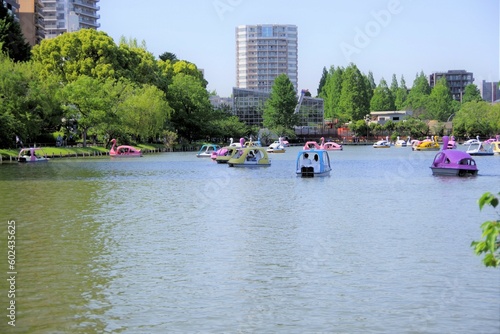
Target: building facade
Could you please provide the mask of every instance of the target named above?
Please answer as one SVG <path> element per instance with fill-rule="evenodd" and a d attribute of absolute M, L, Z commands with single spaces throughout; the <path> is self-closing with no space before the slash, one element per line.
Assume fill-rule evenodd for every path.
<path fill-rule="evenodd" d="M 20 7 L 19 10 L 19 15 L 20 25 L 24 36 L 27 42 L 32 46 L 40 43 L 45 37 L 45 29 L 43 11 L 43 5 L 41 0 L 19 0 Z"/>
<path fill-rule="evenodd" d="M 98 13 L 100 8 L 97 4 L 100 0 L 42 0 L 44 8 L 44 12 L 45 32 L 46 38 L 51 38 L 56 37 L 63 33 L 77 31 L 81 29 L 96 29 L 100 27 L 98 20 L 100 17 Z"/>
<path fill-rule="evenodd" d="M 473 84 L 474 80 L 473 73 L 462 70 L 450 70 L 447 72 L 438 72 L 434 73 L 429 76 L 429 84 L 431 88 L 443 77 L 445 77 L 454 100 L 461 101 L 465 88 L 468 84 Z"/>
<path fill-rule="evenodd" d="M 233 113 L 243 122 L 248 125 L 262 127 L 265 104 L 271 93 L 256 90 L 248 89 L 233 88 L 233 103 L 232 107 Z M 319 129 L 323 127 L 324 119 L 324 108 L 323 99 L 304 96 L 296 112 L 299 116 L 299 126 L 295 127 L 296 134 L 309 133 L 314 129 Z"/>
<path fill-rule="evenodd" d="M 292 83 L 296 91 L 298 91 L 298 35 L 297 26 L 293 25 L 261 24 L 263 25 L 243 25 L 236 28 L 236 88 L 256 90 L 269 93 L 276 77 L 281 74 L 286 74 Z"/>
<path fill-rule="evenodd" d="M 482 99 L 488 102 L 492 103 L 499 100 L 500 98 L 500 94 L 499 83 L 497 82 L 487 82 L 483 79 L 480 89 Z"/>
<path fill-rule="evenodd" d="M 18 18 L 19 4 L 17 0 L 2 0 L 4 7 L 8 9 L 6 10 L 18 20 Z"/>

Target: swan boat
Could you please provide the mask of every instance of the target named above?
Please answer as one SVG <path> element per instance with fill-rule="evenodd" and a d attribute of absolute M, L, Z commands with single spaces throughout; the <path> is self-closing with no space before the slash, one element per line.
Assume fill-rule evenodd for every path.
<path fill-rule="evenodd" d="M 443 149 L 438 153 L 436 155 L 431 166 L 433 175 L 452 176 L 475 176 L 479 172 L 475 161 L 470 154 L 460 150 L 448 149 L 448 136 L 443 136 Z"/>
<path fill-rule="evenodd" d="M 199 158 L 211 158 L 213 153 L 220 149 L 220 146 L 215 144 L 203 144 L 200 149 L 197 153 L 196 156 Z"/>
<path fill-rule="evenodd" d="M 234 155 L 227 161 L 229 167 L 267 167 L 271 165 L 271 161 L 268 156 L 266 149 L 261 147 L 245 147 L 243 148 L 238 148 Z"/>
<path fill-rule="evenodd" d="M 466 153 L 470 154 L 472 156 L 489 156 L 494 155 L 493 149 L 491 144 L 487 144 L 482 142 L 475 142 L 470 144 L 466 151 Z"/>
<path fill-rule="evenodd" d="M 108 154 L 112 157 L 142 157 L 142 151 L 132 146 L 127 145 L 123 145 L 116 147 L 116 139 L 111 139 L 112 146 Z"/>
<path fill-rule="evenodd" d="M 283 138 L 281 137 L 279 137 L 278 141 L 273 142 L 267 149 L 267 152 L 270 153 L 285 153 L 285 146 L 283 143 Z"/>
<path fill-rule="evenodd" d="M 440 150 L 440 146 L 437 140 L 437 136 L 436 135 L 433 139 L 435 140 L 427 139 L 421 142 L 417 142 L 412 146 L 412 150 L 417 151 L 436 151 Z"/>
<path fill-rule="evenodd" d="M 500 155 L 500 141 L 496 141 L 491 143 L 492 147 L 492 150 L 495 155 Z"/>
<path fill-rule="evenodd" d="M 30 147 L 32 148 L 25 148 L 21 149 L 18 155 L 18 162 L 24 163 L 43 162 L 48 162 L 46 161 L 50 160 L 41 154 L 36 154 L 37 151 L 41 151 L 39 152 L 42 153 L 44 152 L 40 149 L 42 148 Z"/>
<path fill-rule="evenodd" d="M 238 151 L 238 150 L 242 148 L 235 146 L 227 146 L 218 151 L 218 152 L 214 160 L 219 164 L 224 164 L 228 162 Z"/>
<path fill-rule="evenodd" d="M 329 176 L 332 169 L 330 159 L 327 150 L 318 149 L 320 150 L 303 150 L 299 151 L 297 156 L 296 163 L 296 175 L 303 177 L 316 177 Z"/>
<path fill-rule="evenodd" d="M 390 142 L 386 140 L 381 140 L 377 141 L 377 142 L 373 144 L 373 148 L 390 148 Z"/>

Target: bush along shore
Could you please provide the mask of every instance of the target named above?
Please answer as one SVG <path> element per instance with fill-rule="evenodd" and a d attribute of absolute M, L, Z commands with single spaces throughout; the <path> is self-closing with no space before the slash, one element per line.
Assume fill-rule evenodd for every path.
<path fill-rule="evenodd" d="M 109 149 L 99 146 L 79 147 L 81 146 L 66 147 L 39 146 L 42 152 L 38 152 L 44 156 L 44 157 L 52 159 L 61 158 L 73 158 L 98 157 L 109 156 Z M 166 148 L 165 146 L 157 145 L 140 145 L 142 144 L 134 146 L 142 150 L 143 154 L 150 154 L 166 152 L 192 151 L 196 151 L 200 148 L 194 145 L 192 146 L 182 146 L 171 148 Z M 15 149 L 0 149 L 0 163 L 17 162 L 18 155 L 21 148 Z"/>

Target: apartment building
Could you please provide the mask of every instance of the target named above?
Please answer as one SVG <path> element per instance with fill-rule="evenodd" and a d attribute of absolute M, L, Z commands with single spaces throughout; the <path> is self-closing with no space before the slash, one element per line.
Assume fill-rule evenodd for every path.
<path fill-rule="evenodd" d="M 432 73 L 429 77 L 429 83 L 430 87 L 434 87 L 435 84 L 443 77 L 445 77 L 451 92 L 453 99 L 461 101 L 465 88 L 468 84 L 473 84 L 474 80 L 473 73 L 462 70 L 450 70 L 446 72 L 440 72 Z"/>
<path fill-rule="evenodd" d="M 500 91 L 499 82 L 487 82 L 483 79 L 480 89 L 482 99 L 486 101 L 487 102 L 493 103 L 496 101 L 500 100 Z"/>
<path fill-rule="evenodd" d="M 19 0 L 19 20 L 22 32 L 27 42 L 32 46 L 40 43 L 45 37 L 45 31 L 43 11 L 43 5 L 42 0 Z"/>
<path fill-rule="evenodd" d="M 236 27 L 236 88 L 256 90 L 264 92 L 270 92 L 275 78 L 282 73 L 286 74 L 292 83 L 296 91 L 298 91 L 298 33 L 297 26 L 293 25 L 267 24 L 262 24 L 258 25 L 243 25 Z"/>
<path fill-rule="evenodd" d="M 53 38 L 63 33 L 77 31 L 81 29 L 96 29 L 100 27 L 98 20 L 100 17 L 98 13 L 100 8 L 97 4 L 100 0 L 42 0 L 44 11 L 45 32 L 46 38 Z"/>

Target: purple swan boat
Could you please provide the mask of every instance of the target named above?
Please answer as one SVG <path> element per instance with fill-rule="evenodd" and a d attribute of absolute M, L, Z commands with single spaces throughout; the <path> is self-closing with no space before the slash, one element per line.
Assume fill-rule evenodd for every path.
<path fill-rule="evenodd" d="M 449 138 L 448 136 L 443 136 L 443 149 L 437 153 L 431 166 L 429 167 L 432 169 L 433 175 L 458 176 L 474 176 L 478 174 L 478 169 L 475 160 L 466 152 L 455 149 L 447 149 Z"/>

